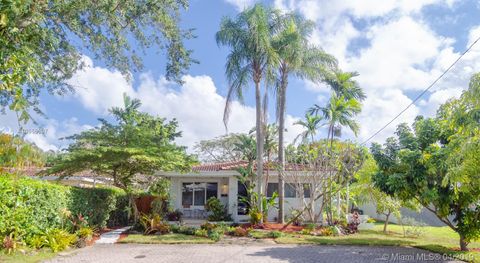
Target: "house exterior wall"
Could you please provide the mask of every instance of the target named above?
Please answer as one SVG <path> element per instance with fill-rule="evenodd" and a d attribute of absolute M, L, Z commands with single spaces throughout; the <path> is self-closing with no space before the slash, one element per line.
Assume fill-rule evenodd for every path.
<path fill-rule="evenodd" d="M 202 182 L 209 183 L 217 183 L 218 188 L 217 189 L 217 197 L 222 203 L 228 207 L 230 212 L 229 200 L 230 192 L 229 190 L 226 196 L 222 196 L 222 189 L 225 185 L 228 190 L 229 188 L 229 177 L 203 177 L 198 176 L 196 177 L 190 176 L 180 177 L 174 176 L 176 177 L 170 177 L 171 182 L 170 191 L 171 200 L 172 200 L 171 204 L 175 210 L 176 209 L 183 210 L 184 208 L 182 205 L 182 183 L 190 183 L 197 182 L 204 183 Z M 199 207 L 192 206 L 192 208 L 203 209 Z M 231 190 L 236 190 L 235 188 Z"/>

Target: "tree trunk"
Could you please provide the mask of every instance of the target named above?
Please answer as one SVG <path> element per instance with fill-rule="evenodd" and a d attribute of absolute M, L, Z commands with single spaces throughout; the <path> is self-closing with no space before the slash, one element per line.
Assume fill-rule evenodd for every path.
<path fill-rule="evenodd" d="M 278 207 L 279 205 L 278 214 L 278 223 L 284 224 L 284 182 L 285 160 L 284 133 L 285 127 L 285 122 L 286 100 L 286 89 L 287 85 L 286 74 L 283 74 L 282 82 L 279 97 L 280 101 L 279 102 L 279 110 L 278 114 L 279 114 L 278 120 L 279 124 L 278 133 L 279 137 L 278 148 L 278 156 L 280 167 L 280 171 L 278 180 L 279 200 Z"/>
<path fill-rule="evenodd" d="M 465 237 L 464 235 L 459 233 L 460 238 L 459 243 L 460 243 L 460 247 L 461 251 L 466 251 L 470 250 L 468 248 L 468 242 L 466 242 Z"/>
<path fill-rule="evenodd" d="M 389 222 L 389 218 L 391 214 L 392 213 L 387 213 L 389 214 L 385 214 L 386 218 L 384 223 L 383 232 L 386 233 L 387 233 L 387 227 Z"/>
<path fill-rule="evenodd" d="M 256 166 L 257 172 L 257 190 L 259 202 L 258 203 L 259 212 L 263 214 L 263 209 L 261 199 L 263 192 L 263 151 L 264 146 L 263 127 L 262 99 L 261 94 L 260 85 L 259 81 L 256 81 L 255 84 L 256 111 L 256 142 L 257 150 L 256 148 L 257 156 L 257 168 Z"/>
<path fill-rule="evenodd" d="M 127 193 L 131 206 L 133 214 L 133 222 L 134 226 L 138 221 L 139 217 L 139 212 L 136 204 L 134 195 L 131 193 Z"/>

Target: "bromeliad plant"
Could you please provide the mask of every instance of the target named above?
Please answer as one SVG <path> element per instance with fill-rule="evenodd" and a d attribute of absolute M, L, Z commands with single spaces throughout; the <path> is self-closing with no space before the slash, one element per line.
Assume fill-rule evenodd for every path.
<path fill-rule="evenodd" d="M 149 215 L 143 214 L 140 219 L 140 224 L 144 230 L 144 234 L 146 235 L 158 233 L 162 234 L 166 234 L 170 232 L 170 225 L 163 221 L 163 220 L 161 216 L 157 214 L 151 214 Z"/>

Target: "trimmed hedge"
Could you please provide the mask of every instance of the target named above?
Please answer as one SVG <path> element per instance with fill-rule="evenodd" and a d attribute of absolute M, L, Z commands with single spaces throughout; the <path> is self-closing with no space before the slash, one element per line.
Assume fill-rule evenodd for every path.
<path fill-rule="evenodd" d="M 89 225 L 101 228 L 105 227 L 108 222 L 128 223 L 128 214 L 127 210 L 128 202 L 122 201 L 127 199 L 125 194 L 122 190 L 110 188 L 81 188 L 64 186 L 44 181 L 22 177 L 14 180 L 12 176 L 0 174 L 0 237 L 7 235 L 15 229 L 17 236 L 27 238 L 45 231 L 50 228 L 62 228 L 62 213 L 67 210 L 73 215 L 82 214 L 86 219 Z M 121 218 L 116 220 L 111 216 Z"/>

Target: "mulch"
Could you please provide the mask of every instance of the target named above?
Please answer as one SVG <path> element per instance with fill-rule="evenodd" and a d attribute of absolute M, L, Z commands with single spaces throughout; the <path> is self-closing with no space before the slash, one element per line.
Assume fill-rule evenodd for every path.
<path fill-rule="evenodd" d="M 301 226 L 290 225 L 285 229 L 283 229 L 284 225 L 285 224 L 275 223 L 265 223 L 261 225 L 252 225 L 248 223 L 249 224 L 242 224 L 241 226 L 244 228 L 250 228 L 268 230 L 274 230 L 288 232 L 296 232 L 300 231 L 305 228 Z"/>

